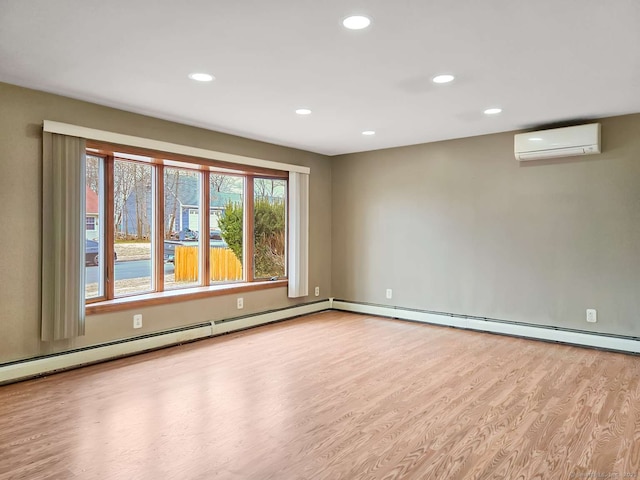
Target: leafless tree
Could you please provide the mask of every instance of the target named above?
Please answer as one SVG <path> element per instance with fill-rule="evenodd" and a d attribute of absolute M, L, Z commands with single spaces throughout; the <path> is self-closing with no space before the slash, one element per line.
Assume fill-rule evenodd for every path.
<path fill-rule="evenodd" d="M 232 178 L 227 175 L 217 174 L 210 174 L 210 184 L 213 191 L 218 192 L 224 191 L 229 184 Z"/>
<path fill-rule="evenodd" d="M 152 169 L 150 165 L 134 164 L 134 172 L 135 182 L 134 186 L 136 221 L 136 239 L 141 240 L 150 238 L 151 228 L 149 216 L 149 210 L 151 191 L 151 175 Z"/>
<path fill-rule="evenodd" d="M 89 188 L 98 195 L 100 192 L 100 158 L 92 155 L 87 155 L 86 160 L 86 183 Z"/>
<path fill-rule="evenodd" d="M 286 182 L 282 180 L 278 179 L 259 178 L 255 180 L 254 187 L 255 196 L 261 198 L 267 198 L 282 197 L 284 192 L 277 191 L 278 189 L 285 186 Z"/>
<path fill-rule="evenodd" d="M 118 160 L 114 161 L 114 221 L 117 231 L 126 238 L 129 233 L 127 202 L 129 197 L 135 189 L 137 164 L 133 162 Z"/>
<path fill-rule="evenodd" d="M 165 227 L 165 239 L 170 239 L 173 232 L 176 227 L 176 221 L 179 208 L 179 202 L 178 198 L 180 181 L 180 174 L 181 170 L 172 168 L 165 168 L 164 172 L 165 198 L 165 217 L 164 221 Z"/>

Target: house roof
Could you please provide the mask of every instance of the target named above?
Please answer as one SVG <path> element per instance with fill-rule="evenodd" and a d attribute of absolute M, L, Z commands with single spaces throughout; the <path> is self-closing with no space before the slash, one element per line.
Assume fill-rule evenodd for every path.
<path fill-rule="evenodd" d="M 99 215 L 99 196 L 92 190 L 87 186 L 86 189 L 86 215 Z"/>

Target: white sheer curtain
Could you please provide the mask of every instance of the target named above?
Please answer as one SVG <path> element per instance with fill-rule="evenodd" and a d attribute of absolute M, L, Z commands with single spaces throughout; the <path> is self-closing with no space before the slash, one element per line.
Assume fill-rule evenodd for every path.
<path fill-rule="evenodd" d="M 85 329 L 85 301 L 84 297 L 85 271 L 84 253 L 85 247 L 85 141 L 80 138 L 43 132 L 43 185 L 42 260 L 42 320 L 41 339 L 47 341 L 66 339 L 84 335 Z"/>
<path fill-rule="evenodd" d="M 289 234 L 288 249 L 289 253 L 288 264 L 288 297 L 293 298 L 308 296 L 308 272 L 309 250 L 309 175 L 305 173 L 289 172 L 289 217 L 288 221 Z"/>

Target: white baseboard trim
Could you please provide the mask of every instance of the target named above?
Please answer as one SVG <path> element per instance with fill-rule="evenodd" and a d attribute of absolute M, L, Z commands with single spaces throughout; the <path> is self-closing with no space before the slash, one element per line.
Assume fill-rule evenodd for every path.
<path fill-rule="evenodd" d="M 212 322 L 184 329 L 134 338 L 102 345 L 11 363 L 0 367 L 0 385 L 21 380 L 121 357 L 217 335 L 290 318 L 330 309 L 330 300 L 322 301 L 229 320 L 221 323 Z"/>
<path fill-rule="evenodd" d="M 467 317 L 434 313 L 389 306 L 354 303 L 331 298 L 326 300 L 248 316 L 219 321 L 215 321 L 190 328 L 125 340 L 83 349 L 6 364 L 0 367 L 0 385 L 55 372 L 160 348 L 218 335 L 331 309 L 421 322 L 431 324 L 565 343 L 631 353 L 640 353 L 640 341 L 636 339 L 573 331 L 530 325 L 503 322 Z"/>
<path fill-rule="evenodd" d="M 632 338 L 605 335 L 594 333 L 582 332 L 515 323 L 500 322 L 489 320 L 419 311 L 388 306 L 363 304 L 336 300 L 332 300 L 332 309 L 408 320 L 439 325 L 523 337 L 605 349 L 630 353 L 640 353 L 640 341 Z"/>
<path fill-rule="evenodd" d="M 264 313 L 257 315 L 253 315 L 215 322 L 212 322 L 213 334 L 217 335 L 279 321 L 303 315 L 324 311 L 330 309 L 330 300 L 322 301 Z"/>
<path fill-rule="evenodd" d="M 0 384 L 11 382 L 77 367 L 106 360 L 164 347 L 169 345 L 182 343 L 213 335 L 211 325 L 205 325 L 195 328 L 146 337 L 134 338 L 130 340 L 85 349 L 81 349 L 59 354 L 32 359 L 22 362 L 14 363 L 0 367 Z"/>

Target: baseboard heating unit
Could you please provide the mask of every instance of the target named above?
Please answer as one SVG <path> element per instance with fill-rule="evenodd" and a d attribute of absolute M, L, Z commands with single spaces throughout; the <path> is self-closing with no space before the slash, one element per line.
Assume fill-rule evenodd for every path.
<path fill-rule="evenodd" d="M 337 310 L 413 321 L 431 324 L 500 334 L 576 345 L 628 353 L 640 353 L 640 339 L 636 337 L 631 337 L 537 325 L 485 318 L 450 314 L 383 305 L 361 303 L 332 299 L 332 309 Z"/>
<path fill-rule="evenodd" d="M 224 334 L 327 310 L 336 310 L 458 328 L 534 339 L 636 354 L 640 353 L 640 338 L 630 337 L 493 319 L 419 310 L 393 306 L 353 302 L 329 298 L 318 301 L 255 314 L 208 322 L 186 327 L 141 336 L 34 358 L 11 362 L 0 365 L 0 385 L 116 358 Z"/>
<path fill-rule="evenodd" d="M 203 323 L 171 330 L 115 341 L 104 344 L 76 349 L 64 352 L 11 362 L 0 365 L 0 385 L 91 364 L 201 339 L 219 335 L 292 318 L 329 309 L 330 305 L 329 299 L 321 301 L 298 305 L 256 314 Z"/>

